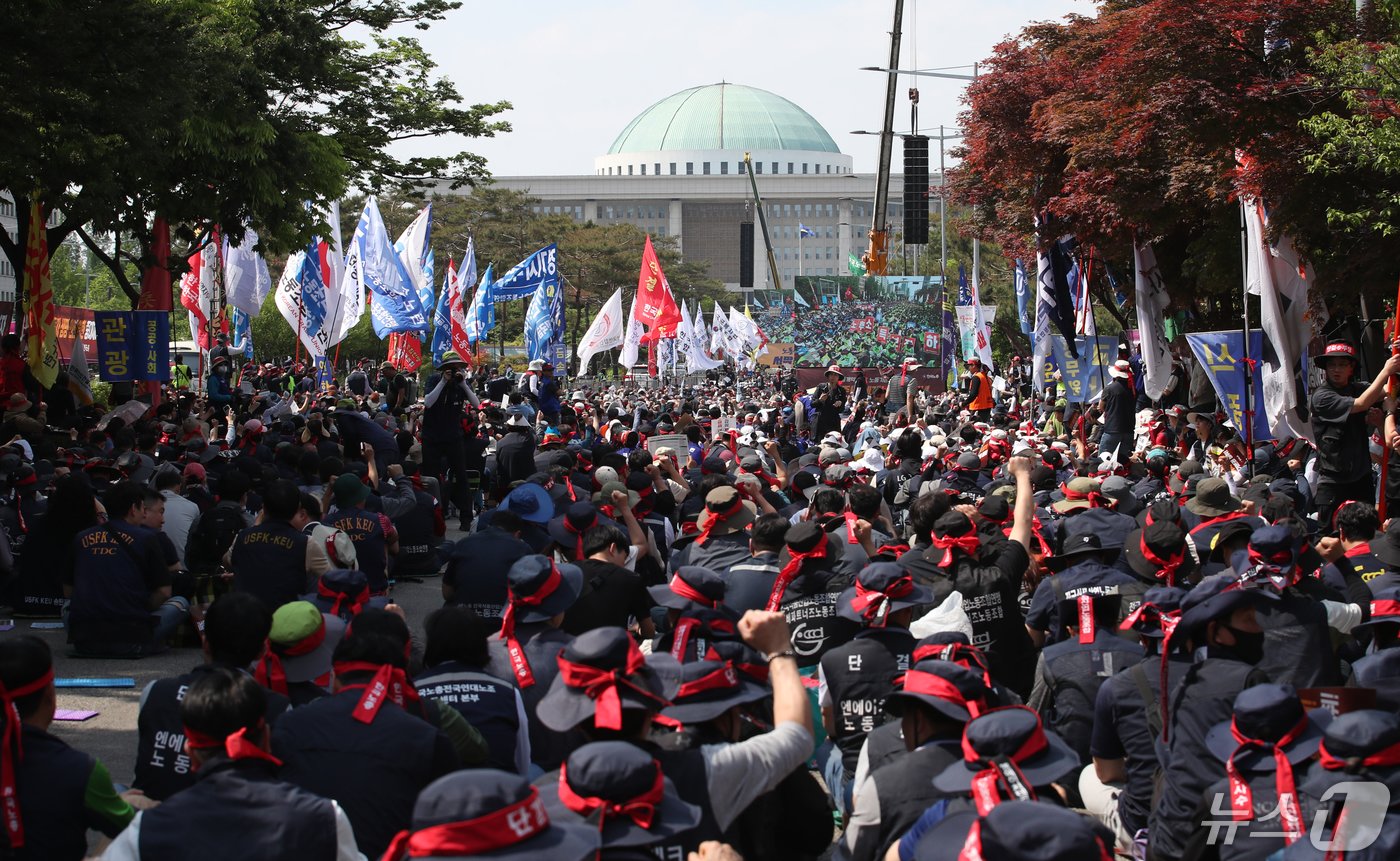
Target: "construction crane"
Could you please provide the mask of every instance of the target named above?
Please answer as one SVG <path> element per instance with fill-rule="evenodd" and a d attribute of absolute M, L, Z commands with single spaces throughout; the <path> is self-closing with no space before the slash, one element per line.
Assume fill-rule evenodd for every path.
<path fill-rule="evenodd" d="M 880 139 L 876 194 L 868 247 L 862 258 L 867 274 L 880 276 L 887 273 L 889 246 L 889 229 L 887 219 L 887 208 L 894 132 L 893 131 L 904 1 L 895 0 L 893 26 L 890 35 L 890 56 L 887 68 L 887 83 L 884 116 Z"/>

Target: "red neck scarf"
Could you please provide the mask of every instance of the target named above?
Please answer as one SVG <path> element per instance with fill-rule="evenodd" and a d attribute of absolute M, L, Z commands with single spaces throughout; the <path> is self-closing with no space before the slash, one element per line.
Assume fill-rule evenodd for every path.
<path fill-rule="evenodd" d="M 1019 768 L 1019 764 L 1047 748 L 1048 743 L 1042 727 L 1038 723 L 1036 731 L 1015 751 L 1009 756 L 998 756 L 992 759 L 984 759 L 972 746 L 964 733 L 962 748 L 966 763 L 987 766 L 973 776 L 972 783 L 972 797 L 976 804 L 979 816 L 985 816 L 991 809 L 1004 800 L 1035 801 L 1036 795 L 1033 788 Z M 1024 708 L 1022 705 L 1009 708 Z M 1003 788 L 1007 794 L 1003 797 Z"/>
<path fill-rule="evenodd" d="M 278 767 L 282 765 L 282 761 L 271 755 L 246 737 L 250 728 L 246 727 L 240 729 L 221 740 L 203 734 L 186 726 L 183 729 L 187 741 L 193 749 L 211 749 L 222 748 L 230 760 L 253 759 L 269 762 Z M 252 730 L 261 730 L 265 724 L 260 721 Z"/>
<path fill-rule="evenodd" d="M 358 673 L 374 673 L 372 681 L 362 684 L 342 684 L 340 690 L 364 690 L 354 711 L 353 718 L 362 723 L 372 723 L 387 698 L 403 709 L 410 703 L 419 703 L 420 699 L 416 689 L 408 681 L 404 670 L 388 664 L 381 665 L 365 662 L 336 662 L 333 666 L 337 677 Z"/>
<path fill-rule="evenodd" d="M 529 608 L 538 607 L 559 588 L 563 578 L 556 564 L 551 560 L 551 572 L 547 579 L 537 591 L 529 595 L 519 595 L 513 590 L 509 591 L 507 604 L 504 613 L 499 638 L 506 640 L 508 657 L 518 686 L 522 689 L 532 687 L 535 683 L 535 679 L 522 645 L 515 636 L 517 608 L 522 606 Z"/>
<path fill-rule="evenodd" d="M 370 597 L 370 591 L 367 583 L 354 597 L 346 593 L 333 590 L 326 586 L 324 582 L 318 579 L 317 586 L 317 593 L 319 597 L 330 599 L 333 603 L 328 612 L 332 615 L 340 616 L 343 608 L 348 610 L 352 618 L 357 615 L 367 603 Z"/>
<path fill-rule="evenodd" d="M 594 727 L 601 729 L 620 730 L 622 725 L 622 707 L 618 686 L 623 685 L 662 705 L 667 703 L 645 688 L 633 682 L 629 677 L 644 668 L 645 660 L 635 643 L 629 639 L 626 658 L 622 669 L 605 669 L 567 660 L 561 651 L 557 659 L 561 677 L 566 687 L 582 691 L 587 697 L 595 702 Z"/>
<path fill-rule="evenodd" d="M 24 831 L 17 786 L 16 765 L 23 757 L 22 724 L 14 701 L 39 692 L 53 683 L 54 675 L 51 667 L 44 675 L 28 683 L 9 690 L 0 685 L 0 707 L 4 708 L 3 722 L 3 734 L 0 738 L 0 804 L 3 804 L 4 823 L 13 849 L 24 846 Z"/>
<path fill-rule="evenodd" d="M 944 551 L 939 561 L 935 563 L 937 567 L 946 569 L 952 565 L 955 560 L 954 551 L 957 550 L 969 555 L 977 551 L 980 546 L 980 541 L 975 529 L 962 536 L 932 536 L 931 547 Z"/>
<path fill-rule="evenodd" d="M 1167 586 L 1176 586 L 1178 573 L 1185 560 L 1186 550 L 1184 544 L 1179 552 L 1174 555 L 1165 558 L 1157 556 L 1147 543 L 1144 536 L 1140 535 L 1139 544 L 1139 549 L 1144 559 L 1153 565 L 1156 569 L 1156 577 L 1164 581 Z"/>
<path fill-rule="evenodd" d="M 777 611 L 781 605 L 783 597 L 787 589 L 798 576 L 805 561 L 811 559 L 824 559 L 827 555 L 828 538 L 822 534 L 815 546 L 807 551 L 796 551 L 789 547 L 789 561 L 783 566 L 774 582 L 765 610 L 771 612 Z"/>
<path fill-rule="evenodd" d="M 1231 733 L 1238 746 L 1226 762 L 1232 818 L 1236 821 L 1248 821 L 1254 818 L 1252 793 L 1249 784 L 1241 775 L 1234 759 L 1246 748 L 1255 747 L 1271 751 L 1275 762 L 1275 784 L 1280 822 L 1283 827 L 1286 845 L 1291 845 L 1303 835 L 1303 830 L 1292 766 L 1284 749 L 1307 729 L 1309 719 L 1305 716 L 1276 742 L 1250 738 L 1242 733 L 1232 718 Z"/>
<path fill-rule="evenodd" d="M 852 609 L 862 617 L 869 627 L 884 627 L 887 623 L 892 604 L 895 599 L 902 598 L 912 593 L 915 588 L 911 575 L 906 575 L 892 582 L 887 589 L 883 591 L 868 589 L 857 578 L 854 585 L 855 596 L 852 600 Z"/>
<path fill-rule="evenodd" d="M 707 510 L 711 515 L 695 541 L 696 546 L 703 545 L 710 537 L 714 528 L 723 521 L 727 521 L 729 517 L 739 513 L 743 508 L 743 500 L 741 496 L 736 498 L 732 505 L 726 509 L 719 511 L 707 508 Z"/>
<path fill-rule="evenodd" d="M 473 856 L 519 845 L 545 832 L 550 826 L 549 817 L 537 788 L 531 786 L 527 796 L 520 801 L 474 819 L 444 824 L 412 832 L 402 831 L 395 836 L 383 857 L 384 861 L 399 861 L 406 858 Z"/>
<path fill-rule="evenodd" d="M 609 818 L 627 818 L 640 828 L 650 829 L 655 815 L 656 808 L 662 800 L 664 792 L 663 774 L 659 762 L 653 760 L 655 771 L 654 779 L 647 791 L 633 798 L 621 800 L 616 800 L 593 796 L 582 796 L 576 793 L 568 782 L 567 765 L 561 765 L 558 783 L 559 799 L 566 808 L 586 818 L 598 812 L 598 827 L 600 832 Z"/>

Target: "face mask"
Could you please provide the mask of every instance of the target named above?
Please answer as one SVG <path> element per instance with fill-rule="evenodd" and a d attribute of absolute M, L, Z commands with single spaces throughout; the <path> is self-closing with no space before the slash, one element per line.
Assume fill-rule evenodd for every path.
<path fill-rule="evenodd" d="M 1226 626 L 1235 639 L 1235 645 L 1229 649 L 1236 659 L 1249 664 L 1256 665 L 1262 660 L 1264 653 L 1265 632 L 1261 631 L 1257 632 L 1246 632 L 1230 626 Z"/>

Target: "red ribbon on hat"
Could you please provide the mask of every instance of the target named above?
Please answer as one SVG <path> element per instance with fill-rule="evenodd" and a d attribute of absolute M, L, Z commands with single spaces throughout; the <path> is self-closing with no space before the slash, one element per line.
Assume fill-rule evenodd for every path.
<path fill-rule="evenodd" d="M 781 605 L 786 590 L 797 577 L 804 562 L 810 559 L 821 559 L 827 556 L 828 539 L 823 534 L 819 539 L 817 545 L 808 551 L 796 551 L 788 546 L 789 560 L 780 571 L 774 582 L 765 610 L 771 612 L 777 611 Z"/>
<path fill-rule="evenodd" d="M 472 856 L 514 846 L 536 837 L 550 827 L 549 817 L 536 787 L 531 786 L 526 797 L 520 801 L 474 819 L 444 824 L 412 832 L 400 831 L 394 838 L 383 857 L 383 861 L 398 861 L 405 858 Z"/>
<path fill-rule="evenodd" d="M 980 649 L 969 644 L 960 643 L 934 644 L 916 647 L 911 658 L 914 663 L 930 658 L 949 661 L 980 673 L 988 690 L 994 687 L 985 655 Z"/>
<path fill-rule="evenodd" d="M 675 698 L 678 701 L 688 696 L 710 690 L 729 690 L 739 687 L 739 682 L 735 665 L 729 661 L 725 661 L 721 667 L 705 675 L 681 684 L 678 689 Z"/>
<path fill-rule="evenodd" d="M 183 731 L 189 746 L 195 749 L 207 749 L 222 748 L 230 760 L 251 759 L 266 761 L 278 767 L 282 765 L 282 761 L 249 740 L 247 734 L 250 728 L 243 727 L 221 740 L 184 726 Z M 265 723 L 261 719 L 252 729 L 255 731 L 263 729 Z"/>
<path fill-rule="evenodd" d="M 582 534 L 586 529 L 594 527 L 598 524 L 598 518 L 595 511 L 591 521 L 586 526 L 581 529 L 574 526 L 567 516 L 563 517 L 562 524 L 565 531 L 575 536 L 575 560 L 582 560 L 585 558 L 584 553 L 584 546 Z M 570 492 L 572 495 L 572 487 L 570 484 Z"/>
<path fill-rule="evenodd" d="M 677 622 L 672 635 L 671 655 L 679 662 L 685 663 L 685 653 L 690 638 L 693 632 L 700 624 L 697 620 L 687 617 L 681 617 Z"/>
<path fill-rule="evenodd" d="M 1033 787 L 1020 770 L 1019 764 L 1048 748 L 1048 742 L 1038 715 L 1035 730 L 1011 756 L 999 755 L 991 759 L 984 759 L 971 744 L 965 729 L 962 742 L 962 751 L 966 762 L 989 766 L 974 774 L 972 781 L 972 795 L 977 807 L 979 816 L 984 816 L 1003 799 L 1001 789 L 1005 788 L 1010 797 L 1004 800 L 1019 800 L 1034 801 L 1036 797 Z M 1012 706 L 1007 708 L 1026 708 L 1023 706 Z"/>
<path fill-rule="evenodd" d="M 1400 743 L 1389 746 L 1365 757 L 1339 758 L 1329 752 L 1326 748 L 1325 738 L 1319 749 L 1320 756 L 1319 761 L 1323 768 L 1330 770 L 1340 770 L 1350 768 L 1354 766 L 1363 767 L 1391 767 L 1400 766 Z"/>
<path fill-rule="evenodd" d="M 1173 634 L 1181 620 L 1181 610 L 1162 611 L 1158 609 L 1158 618 L 1164 637 L 1160 647 L 1159 678 L 1159 704 L 1162 721 L 1162 741 L 1167 742 L 1169 734 L 1169 694 L 1164 692 L 1170 692 L 1169 676 L 1171 641 Z"/>
<path fill-rule="evenodd" d="M 620 730 L 622 725 L 622 708 L 618 687 L 623 685 L 659 703 L 665 703 L 650 691 L 632 682 L 628 677 L 645 667 L 645 660 L 635 643 L 628 637 L 626 658 L 622 669 L 603 669 L 587 664 L 572 662 L 565 658 L 562 651 L 557 658 L 561 678 L 565 686 L 582 691 L 587 697 L 595 702 L 594 727 L 601 729 Z"/>
<path fill-rule="evenodd" d="M 281 656 L 273 647 L 271 641 L 266 640 L 263 657 L 259 662 L 254 674 L 255 680 L 264 687 L 284 695 L 288 694 L 288 684 Z M 321 614 L 319 627 L 301 640 L 282 648 L 281 652 L 290 658 L 310 654 L 323 644 L 327 633 L 324 615 Z"/>
<path fill-rule="evenodd" d="M 349 614 L 353 617 L 358 615 L 370 598 L 370 591 L 367 583 L 357 594 L 352 597 L 346 593 L 333 590 L 326 586 L 322 579 L 317 580 L 317 596 L 333 600 L 329 613 L 338 617 L 348 601 Z"/>
<path fill-rule="evenodd" d="M 1254 818 L 1252 792 L 1247 781 L 1243 779 L 1234 759 L 1247 748 L 1255 747 L 1271 751 L 1275 762 L 1275 785 L 1280 821 L 1283 826 L 1286 845 L 1290 845 L 1302 836 L 1303 830 L 1292 766 L 1285 749 L 1307 729 L 1309 722 L 1305 715 L 1296 725 L 1275 742 L 1248 737 L 1240 730 L 1235 720 L 1231 719 L 1231 733 L 1238 746 L 1226 761 L 1232 817 L 1235 821 L 1247 821 Z"/>
<path fill-rule="evenodd" d="M 1096 634 L 1096 625 L 1093 596 L 1086 594 L 1076 597 L 1079 630 L 1078 635 L 1078 643 L 1083 644 L 1089 644 L 1094 641 Z"/>
<path fill-rule="evenodd" d="M 902 692 L 933 696 L 966 709 L 972 717 L 976 717 L 986 709 L 985 698 L 967 698 L 954 683 L 936 674 L 911 669 L 903 678 Z"/>
<path fill-rule="evenodd" d="M 3 733 L 0 737 L 0 802 L 3 806 L 5 825 L 11 847 L 17 849 L 24 845 L 24 831 L 17 786 L 16 765 L 23 757 L 22 728 L 15 701 L 43 690 L 53 682 L 54 675 L 51 667 L 45 674 L 30 682 L 8 690 L 0 683 L 0 705 L 4 710 L 4 722 Z"/>
<path fill-rule="evenodd" d="M 887 624 L 890 606 L 894 599 L 906 597 L 914 591 L 913 578 L 907 574 L 891 582 L 886 590 L 876 590 L 865 587 L 857 577 L 854 585 L 855 595 L 851 603 L 852 609 L 870 624 L 876 627 L 883 627 Z"/>
<path fill-rule="evenodd" d="M 367 662 L 348 661 L 333 663 L 334 673 L 339 677 L 356 673 L 371 672 L 375 674 L 369 683 L 342 685 L 340 690 L 364 690 L 354 710 L 353 716 L 356 721 L 367 724 L 372 723 L 386 700 L 390 700 L 403 709 L 409 704 L 421 702 L 415 687 L 408 681 L 404 670 L 388 664 L 378 664 Z"/>
<path fill-rule="evenodd" d="M 856 534 L 856 524 L 859 519 L 857 515 L 852 512 L 848 511 L 843 514 L 847 526 L 848 536 L 848 544 L 854 545 L 859 544 L 859 540 Z"/>
<path fill-rule="evenodd" d="M 503 616 L 499 638 L 506 640 L 507 653 L 517 685 L 522 689 L 532 687 L 535 683 L 535 679 L 522 645 L 515 636 L 517 606 L 538 607 L 560 587 L 562 576 L 556 564 L 551 559 L 549 576 L 537 591 L 529 595 L 518 595 L 514 589 L 508 590 L 508 600 Z"/>
<path fill-rule="evenodd" d="M 1370 604 L 1370 618 L 1373 619 L 1378 616 L 1395 616 L 1400 615 L 1400 601 L 1392 600 L 1373 600 Z"/>
<path fill-rule="evenodd" d="M 1112 500 L 1096 490 L 1083 492 L 1072 491 L 1067 484 L 1061 484 L 1060 488 L 1066 500 L 1076 501 L 1081 500 L 1087 500 L 1092 508 L 1111 507 L 1116 504 L 1116 500 Z"/>
<path fill-rule="evenodd" d="M 947 568 L 953 564 L 954 560 L 953 550 L 959 550 L 969 555 L 980 548 L 980 541 L 975 530 L 961 536 L 933 536 L 930 543 L 932 547 L 944 551 L 940 561 L 935 565 L 940 568 Z"/>
<path fill-rule="evenodd" d="M 657 805 L 662 801 L 664 793 L 664 779 L 660 763 L 653 759 L 655 774 L 653 782 L 646 791 L 632 798 L 620 801 L 593 796 L 582 796 L 576 793 L 568 782 L 567 763 L 561 765 L 558 783 L 559 799 L 566 808 L 586 818 L 595 812 L 599 812 L 598 825 L 600 832 L 608 818 L 626 818 L 642 829 L 650 829 L 653 822 Z"/>
<path fill-rule="evenodd" d="M 722 511 L 716 511 L 712 509 L 706 509 L 711 515 L 695 541 L 696 546 L 703 545 L 709 538 L 713 530 L 717 524 L 740 512 L 743 508 L 743 497 L 737 497 L 732 505 Z"/>
<path fill-rule="evenodd" d="M 698 590 L 681 578 L 680 573 L 675 573 L 667 586 L 675 594 L 690 601 L 712 609 L 717 608 L 721 602 L 711 598 Z"/>
<path fill-rule="evenodd" d="M 1186 553 L 1184 543 L 1180 553 L 1164 558 L 1157 555 L 1151 549 L 1143 533 L 1139 539 L 1139 549 L 1145 559 L 1157 568 L 1156 577 L 1164 581 L 1167 586 L 1176 586 L 1178 571 L 1184 563 Z"/>

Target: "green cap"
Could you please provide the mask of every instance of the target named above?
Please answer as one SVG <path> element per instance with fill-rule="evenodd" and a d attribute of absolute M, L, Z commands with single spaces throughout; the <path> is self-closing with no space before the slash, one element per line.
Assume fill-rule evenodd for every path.
<path fill-rule="evenodd" d="M 316 632 L 322 624 L 322 613 L 316 605 L 306 601 L 293 601 L 278 608 L 273 614 L 272 625 L 268 639 L 274 643 L 286 646 L 293 645 L 302 641 Z"/>
<path fill-rule="evenodd" d="M 351 473 L 342 473 L 335 481 L 333 485 L 333 494 L 337 506 L 344 507 L 358 506 L 369 494 L 370 490 L 357 476 Z"/>

